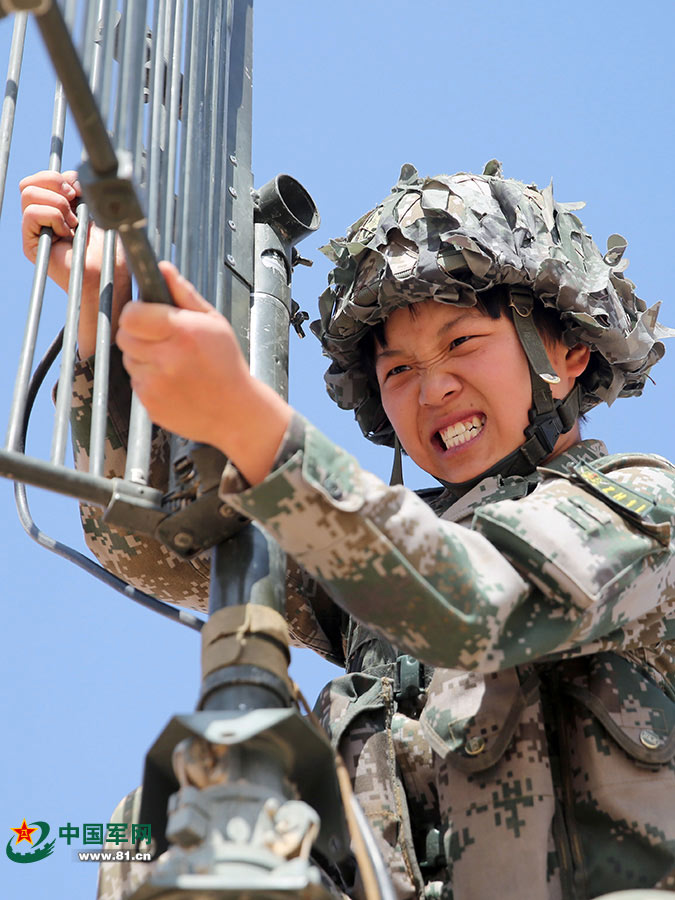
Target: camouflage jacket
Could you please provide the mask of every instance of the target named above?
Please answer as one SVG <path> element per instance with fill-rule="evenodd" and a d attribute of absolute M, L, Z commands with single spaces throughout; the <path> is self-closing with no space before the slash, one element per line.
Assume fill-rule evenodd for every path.
<path fill-rule="evenodd" d="M 317 705 L 325 728 L 348 762 L 357 795 L 376 832 L 399 897 L 484 898 L 590 898 L 609 891 L 639 887 L 675 888 L 675 538 L 675 468 L 657 456 L 606 455 L 600 443 L 586 440 L 528 478 L 486 479 L 452 506 L 444 492 L 423 499 L 403 487 L 387 487 L 311 426 L 296 419 L 274 470 L 262 484 L 250 489 L 228 465 L 221 488 L 222 501 L 263 524 L 299 566 L 289 595 L 288 614 L 295 639 L 346 665 L 347 674 L 325 687 Z M 181 587 L 195 582 L 196 570 L 166 552 L 144 553 L 153 541 L 126 536 L 101 523 L 93 509 L 83 509 L 91 547 L 108 566 L 129 577 L 132 566 L 144 571 L 140 587 L 161 586 L 165 596 L 199 606 L 198 597 L 184 598 Z M 83 399 L 75 418 L 86 420 L 86 373 L 80 373 L 77 389 Z M 113 453 L 123 454 L 123 434 L 111 435 Z"/>

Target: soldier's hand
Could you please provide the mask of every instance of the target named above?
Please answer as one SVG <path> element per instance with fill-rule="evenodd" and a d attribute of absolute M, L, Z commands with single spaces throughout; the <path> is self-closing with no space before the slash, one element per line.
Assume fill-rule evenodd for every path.
<path fill-rule="evenodd" d="M 40 234 L 43 227 L 51 227 L 53 234 L 48 274 L 64 291 L 68 289 L 73 251 L 73 239 L 77 225 L 76 206 L 82 197 L 76 171 L 59 172 L 42 171 L 22 179 L 19 186 L 21 191 L 23 250 L 28 259 L 35 262 Z M 102 261 L 104 231 L 89 222 L 82 292 L 81 311 L 78 335 L 80 355 L 84 358 L 93 353 L 95 346 L 95 335 L 98 312 L 100 275 Z M 121 308 L 130 297 L 131 284 L 122 248 L 118 241 L 115 262 L 115 284 L 112 323 L 114 333 Z"/>
<path fill-rule="evenodd" d="M 231 326 L 170 263 L 162 262 L 160 267 L 176 306 L 139 302 L 126 305 L 121 315 L 117 339 L 132 385 L 154 422 L 172 432 L 218 447 L 232 460 L 250 483 L 255 484 L 268 474 L 290 419 L 292 410 L 275 392 L 252 376 Z"/>

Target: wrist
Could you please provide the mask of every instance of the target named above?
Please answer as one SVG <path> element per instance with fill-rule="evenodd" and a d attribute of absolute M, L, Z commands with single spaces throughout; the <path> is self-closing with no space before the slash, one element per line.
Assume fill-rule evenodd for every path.
<path fill-rule="evenodd" d="M 234 464 L 251 485 L 259 484 L 270 472 L 292 417 L 293 409 L 274 390 L 246 372 L 248 377 L 237 394 L 236 410 L 222 424 L 215 444 Z"/>

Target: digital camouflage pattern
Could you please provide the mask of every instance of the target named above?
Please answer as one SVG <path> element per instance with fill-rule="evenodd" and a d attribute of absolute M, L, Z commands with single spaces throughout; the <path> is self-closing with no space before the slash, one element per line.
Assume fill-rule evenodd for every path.
<path fill-rule="evenodd" d="M 346 237 L 333 240 L 323 250 L 336 265 L 329 276 L 329 287 L 319 299 L 320 319 L 311 325 L 332 363 L 325 376 L 329 395 L 343 409 L 353 409 L 364 435 L 376 443 L 393 445 L 394 435 L 374 387 L 363 368 L 359 345 L 371 326 L 386 319 L 394 309 L 431 298 L 461 306 L 474 306 L 481 293 L 501 284 L 527 287 L 545 305 L 559 310 L 567 344 L 587 344 L 592 352 L 590 364 L 579 380 L 582 390 L 582 413 L 603 401 L 610 404 L 619 396 L 640 395 L 650 368 L 664 355 L 660 339 L 675 334 L 656 321 L 660 303 L 649 307 L 636 295 L 633 283 L 624 277 L 626 240 L 618 234 L 610 235 L 606 254 L 602 254 L 574 212 L 585 204 L 555 202 L 551 185 L 543 190 L 502 176 L 500 163 L 492 159 L 481 176 L 468 173 L 421 178 L 413 166 L 405 164 L 390 196 L 351 226 Z"/>
<path fill-rule="evenodd" d="M 317 705 L 323 723 L 350 768 L 356 793 L 378 835 L 400 897 L 484 898 L 498 894 L 507 898 L 588 898 L 629 887 L 675 888 L 675 570 L 672 529 L 675 524 L 675 468 L 657 456 L 606 455 L 601 443 L 585 440 L 532 476 L 486 479 L 450 507 L 443 493 L 430 506 L 406 488 L 386 486 L 308 424 L 303 441 L 294 454 L 259 486 L 232 494 L 226 469 L 221 494 L 229 505 L 260 522 L 352 617 L 344 638 L 346 675 L 327 685 Z M 405 652 L 437 667 L 419 677 L 426 701 L 420 715 L 403 702 L 396 661 Z"/>
<path fill-rule="evenodd" d="M 143 591 L 163 600 L 180 603 L 183 607 L 204 612 L 208 610 L 208 585 L 210 569 L 210 556 L 206 553 L 186 563 L 165 545 L 145 535 L 133 534 L 125 529 L 103 522 L 103 510 L 96 506 L 81 502 L 80 507 L 85 541 L 89 549 L 107 570 Z M 131 391 L 129 381 L 123 368 L 119 349 L 112 347 L 111 356 L 108 419 L 106 437 L 104 477 L 124 477 Z M 93 383 L 93 360 L 78 360 L 75 370 L 72 395 L 71 427 L 76 468 L 87 471 Z M 166 432 L 156 429 L 152 449 L 151 483 L 161 490 L 167 490 L 169 457 Z"/>
<path fill-rule="evenodd" d="M 293 637 L 345 666 L 348 672 L 325 688 L 316 706 L 325 728 L 345 758 L 357 795 L 377 835 L 399 896 L 471 900 L 499 894 L 509 900 L 595 897 L 607 891 L 639 887 L 675 889 L 675 575 L 672 528 L 675 523 L 675 469 L 654 456 L 611 456 L 600 443 L 586 440 L 531 476 L 488 477 L 455 503 L 441 489 L 425 501 L 403 487 L 387 487 L 298 416 L 280 452 L 280 463 L 262 484 L 249 489 L 232 466 L 227 466 L 220 491 L 224 502 L 262 523 L 293 558 L 287 615 Z M 187 563 L 157 555 L 149 541 L 124 545 L 123 555 L 132 547 L 143 582 L 182 585 L 180 568 L 195 571 Z M 123 880 L 134 877 L 129 867 L 107 866 L 101 877 L 100 900 L 123 900 Z M 401 674 L 402 652 L 424 660 L 411 694 Z M 98 547 L 107 547 L 108 525 L 98 519 Z M 359 898 L 358 883 L 348 894 Z"/>
<path fill-rule="evenodd" d="M 123 900 L 131 895 L 147 877 L 153 863 L 124 861 L 122 862 L 106 862 L 100 864 L 98 875 L 97 900 Z M 125 797 L 116 807 L 110 819 L 110 823 L 127 823 L 140 822 L 142 791 L 137 789 Z M 118 845 L 106 842 L 102 850 L 113 853 L 120 849 Z M 140 844 L 130 852 L 147 851 L 145 844 Z M 149 852 L 155 852 L 152 844 Z"/>
<path fill-rule="evenodd" d="M 85 541 L 89 549 L 106 569 L 136 587 L 163 600 L 200 612 L 207 612 L 210 568 L 210 553 L 206 552 L 186 561 L 160 542 L 146 535 L 135 533 L 103 521 L 103 509 L 83 502 L 80 509 Z M 317 588 L 316 584 L 290 559 L 287 574 L 288 606 L 297 618 L 297 633 L 291 634 L 291 643 L 297 646 L 307 646 L 330 657 L 331 643 L 323 629 L 332 635 L 339 632 L 342 614 Z M 111 478 L 124 476 L 131 392 L 127 375 L 122 365 L 120 352 L 113 346 L 111 353 L 108 418 L 105 453 L 105 476 Z M 71 412 L 71 428 L 76 469 L 89 471 L 88 447 L 90 430 L 93 383 L 93 359 L 78 360 L 75 371 Z M 154 436 L 152 450 L 151 483 L 160 490 L 168 490 L 168 441 L 164 432 L 158 429 Z M 244 487 L 243 480 L 237 486 Z"/>

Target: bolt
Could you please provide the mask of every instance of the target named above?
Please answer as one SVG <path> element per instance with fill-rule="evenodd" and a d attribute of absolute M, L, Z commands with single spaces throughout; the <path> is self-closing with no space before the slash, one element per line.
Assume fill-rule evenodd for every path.
<path fill-rule="evenodd" d="M 228 189 L 228 190 L 231 196 L 236 199 L 238 196 L 236 189 L 232 186 L 231 185 Z"/>
<path fill-rule="evenodd" d="M 227 254 L 226 259 L 229 264 L 233 266 L 235 265 L 235 259 L 232 254 Z"/>
<path fill-rule="evenodd" d="M 230 154 L 229 157 L 230 162 L 234 165 L 236 166 L 238 164 L 236 156 L 234 154 Z"/>
<path fill-rule="evenodd" d="M 182 550 L 186 550 L 193 546 L 193 534 L 183 531 L 175 534 L 173 542 L 175 547 Z"/>
<path fill-rule="evenodd" d="M 232 229 L 230 230 L 236 231 L 236 223 L 231 219 L 229 220 L 228 221 L 228 226 Z"/>

